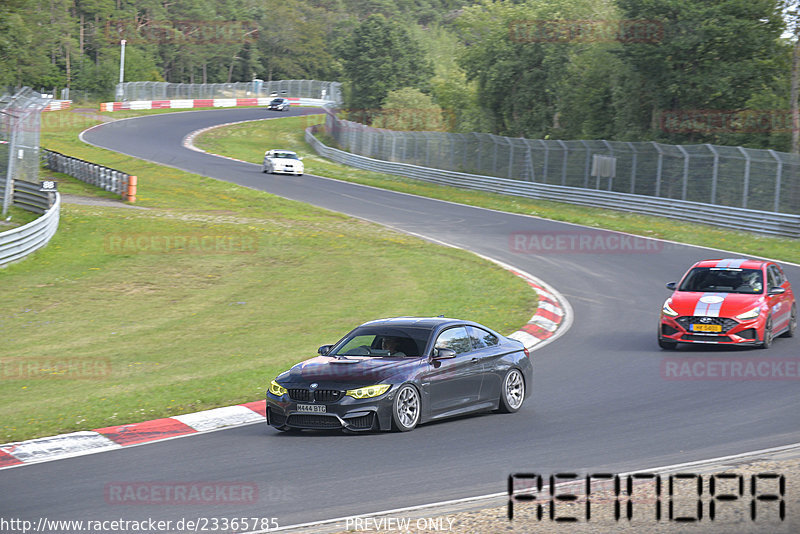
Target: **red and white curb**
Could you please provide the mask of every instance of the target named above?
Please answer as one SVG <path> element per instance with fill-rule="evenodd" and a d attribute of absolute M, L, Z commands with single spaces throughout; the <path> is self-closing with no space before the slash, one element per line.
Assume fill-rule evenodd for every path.
<path fill-rule="evenodd" d="M 263 421 L 266 415 L 266 400 L 219 408 L 188 414 L 142 422 L 71 433 L 0 445 L 0 469 L 32 463 L 47 461 L 88 454 L 177 437 L 216 430 L 227 427 Z"/>
<path fill-rule="evenodd" d="M 72 100 L 51 100 L 46 107 L 42 110 L 43 112 L 65 110 L 70 108 L 72 104 Z"/>
<path fill-rule="evenodd" d="M 253 97 L 251 98 L 228 98 L 194 99 L 154 100 L 144 100 L 117 102 L 106 102 L 100 104 L 100 112 L 106 112 L 129 110 L 170 109 L 188 109 L 214 107 L 246 107 L 267 106 L 274 97 Z M 298 106 L 321 106 L 331 102 L 328 100 L 307 98 L 287 97 L 291 105 Z"/>
<path fill-rule="evenodd" d="M 540 281 L 526 274 L 512 270 L 512 272 L 527 282 L 538 294 L 539 302 L 536 313 L 526 325 L 509 336 L 520 341 L 529 349 L 554 336 L 558 331 L 566 315 L 562 303 L 563 299 L 544 287 Z"/>

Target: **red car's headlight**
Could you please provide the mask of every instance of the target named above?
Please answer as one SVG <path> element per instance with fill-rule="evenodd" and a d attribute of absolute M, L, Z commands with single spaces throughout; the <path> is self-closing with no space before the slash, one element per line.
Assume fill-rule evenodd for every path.
<path fill-rule="evenodd" d="M 736 316 L 736 319 L 741 320 L 751 320 L 757 318 L 760 314 L 761 310 L 760 306 L 758 306 L 746 312 Z"/>
<path fill-rule="evenodd" d="M 679 314 L 670 307 L 671 299 L 668 299 L 664 304 L 662 308 L 662 313 L 665 315 L 672 317 L 678 316 Z"/>

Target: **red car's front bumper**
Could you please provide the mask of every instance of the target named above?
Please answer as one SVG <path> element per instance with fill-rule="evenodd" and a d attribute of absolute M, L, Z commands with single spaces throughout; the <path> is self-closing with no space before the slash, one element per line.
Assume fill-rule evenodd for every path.
<path fill-rule="evenodd" d="M 765 318 L 761 315 L 755 319 L 745 321 L 724 317 L 712 318 L 710 323 L 699 322 L 698 317 L 679 316 L 674 318 L 661 313 L 659 329 L 659 339 L 668 342 L 710 344 L 743 345 L 757 345 L 762 343 L 764 339 Z M 715 332 L 695 330 L 697 324 L 707 324 L 711 327 L 720 326 L 719 331 Z"/>

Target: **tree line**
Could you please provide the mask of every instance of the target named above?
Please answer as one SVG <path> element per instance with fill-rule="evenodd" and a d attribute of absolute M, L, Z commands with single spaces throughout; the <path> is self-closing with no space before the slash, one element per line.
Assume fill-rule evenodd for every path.
<path fill-rule="evenodd" d="M 350 117 L 381 127 L 489 132 L 502 135 L 557 139 L 653 140 L 674 143 L 709 143 L 791 150 L 797 91 L 792 92 L 793 57 L 797 0 L 169 0 L 5 0 L 0 9 L 0 86 L 67 87 L 105 98 L 111 95 L 118 76 L 120 39 L 127 38 L 125 80 L 195 83 L 288 79 L 342 80 Z"/>

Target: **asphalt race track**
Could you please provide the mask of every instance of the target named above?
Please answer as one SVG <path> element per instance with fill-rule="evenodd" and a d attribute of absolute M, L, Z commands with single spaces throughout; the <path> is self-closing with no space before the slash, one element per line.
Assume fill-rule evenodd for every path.
<path fill-rule="evenodd" d="M 574 323 L 566 335 L 534 353 L 534 395 L 519 413 L 510 415 L 486 414 L 422 426 L 409 433 L 388 433 L 357 436 L 323 432 L 284 433 L 256 424 L 102 453 L 4 470 L 0 476 L 0 515 L 32 519 L 178 519 L 202 517 L 275 517 L 280 526 L 504 491 L 511 472 L 624 472 L 721 456 L 800 442 L 799 389 L 797 380 L 670 380 L 662 372 L 664 358 L 790 358 L 800 354 L 799 339 L 777 338 L 770 351 L 685 348 L 667 353 L 657 348 L 655 333 L 660 306 L 669 293 L 663 285 L 678 278 L 690 264 L 699 259 L 732 257 L 736 254 L 660 242 L 646 251 L 532 253 L 513 249 L 513 235 L 574 235 L 597 230 L 437 201 L 306 175 L 302 177 L 263 175 L 259 166 L 227 160 L 182 148 L 182 139 L 191 131 L 221 123 L 316 112 L 301 108 L 282 114 L 254 108 L 165 114 L 107 123 L 84 134 L 85 140 L 102 147 L 352 215 L 463 247 L 518 267 L 550 283 L 568 299 L 574 311 Z M 253 483 L 259 487 L 257 502 L 208 506 L 126 506 L 107 503 L 103 493 L 108 482 L 163 482 L 187 481 Z M 800 289 L 800 266 L 784 265 L 787 276 Z M 146 192 L 147 182 L 140 182 L 140 193 Z M 318 339 L 319 346 L 337 340 Z"/>

